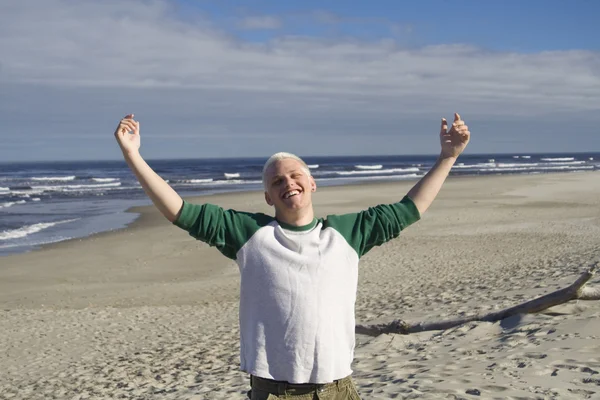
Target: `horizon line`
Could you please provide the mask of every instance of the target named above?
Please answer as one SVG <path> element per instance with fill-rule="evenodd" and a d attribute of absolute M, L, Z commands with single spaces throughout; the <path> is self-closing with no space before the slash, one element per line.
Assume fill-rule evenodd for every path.
<path fill-rule="evenodd" d="M 468 156 L 479 156 L 526 155 L 565 155 L 588 154 L 600 154 L 600 150 L 595 151 L 580 151 L 558 152 L 514 152 L 486 153 L 488 152 L 463 154 L 458 158 Z M 350 158 L 354 157 L 358 158 L 375 157 L 439 157 L 437 153 L 429 154 L 387 154 L 365 155 L 298 155 L 302 158 Z M 144 158 L 148 162 L 156 161 L 186 161 L 209 160 L 239 160 L 268 159 L 270 156 L 255 156 L 251 157 L 229 156 L 223 157 L 197 157 L 193 158 L 189 157 L 179 158 Z M 0 161 L 0 165 L 12 164 L 45 163 L 78 162 L 125 162 L 124 158 L 116 158 L 114 159 L 74 159 L 52 160 L 7 161 Z"/>

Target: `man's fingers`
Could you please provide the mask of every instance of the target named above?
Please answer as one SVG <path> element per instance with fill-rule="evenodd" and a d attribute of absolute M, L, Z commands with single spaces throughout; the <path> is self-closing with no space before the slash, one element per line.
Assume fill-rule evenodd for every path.
<path fill-rule="evenodd" d="M 460 132 L 468 130 L 468 126 L 463 122 L 465 121 L 457 121 L 452 124 L 452 129 L 450 130 L 453 130 L 460 133 Z"/>
<path fill-rule="evenodd" d="M 445 118 L 442 118 L 441 123 L 441 133 L 443 134 L 447 132 L 448 127 L 447 122 Z"/>
<path fill-rule="evenodd" d="M 125 116 L 124 119 L 133 119 L 134 115 L 135 114 L 129 114 Z"/>
<path fill-rule="evenodd" d="M 135 121 L 131 120 L 122 120 L 120 123 L 121 126 L 125 126 L 130 128 L 134 128 L 135 126 Z"/>
<path fill-rule="evenodd" d="M 460 132 L 468 130 L 468 126 L 464 124 L 464 121 L 462 124 L 456 123 L 453 124 L 452 127 L 456 132 Z"/>
<path fill-rule="evenodd" d="M 457 122 L 455 121 L 460 121 L 461 119 L 459 114 L 458 113 L 454 113 L 454 121 Z"/>
<path fill-rule="evenodd" d="M 136 125 L 134 124 L 138 121 L 136 121 L 132 119 L 125 118 L 121 120 L 120 123 L 127 124 Z"/>
<path fill-rule="evenodd" d="M 136 128 L 135 122 L 134 122 L 131 120 L 122 120 L 120 124 L 119 125 L 119 129 L 118 127 L 119 132 L 126 133 L 130 131 L 134 131 Z"/>

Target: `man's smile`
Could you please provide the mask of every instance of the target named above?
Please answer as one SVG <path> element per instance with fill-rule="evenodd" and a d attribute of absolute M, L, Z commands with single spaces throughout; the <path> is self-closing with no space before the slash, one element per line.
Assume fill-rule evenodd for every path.
<path fill-rule="evenodd" d="M 300 194 L 301 193 L 300 190 L 294 189 L 295 190 L 291 190 L 284 193 L 282 197 L 284 199 L 288 199 L 292 197 Z"/>

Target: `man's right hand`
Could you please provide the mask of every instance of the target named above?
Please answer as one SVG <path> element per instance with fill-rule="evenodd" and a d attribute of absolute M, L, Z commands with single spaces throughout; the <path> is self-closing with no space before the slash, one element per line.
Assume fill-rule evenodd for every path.
<path fill-rule="evenodd" d="M 133 119 L 134 115 L 133 114 L 129 114 L 122 119 L 116 129 L 114 134 L 120 147 L 124 154 L 131 154 L 135 152 L 138 152 L 141 144 L 140 138 L 139 123 Z"/>

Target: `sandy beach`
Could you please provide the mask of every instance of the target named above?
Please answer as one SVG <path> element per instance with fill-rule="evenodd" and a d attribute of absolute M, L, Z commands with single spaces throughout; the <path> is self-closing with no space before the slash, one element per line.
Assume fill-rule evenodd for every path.
<path fill-rule="evenodd" d="M 131 210 L 142 215 L 129 228 L 47 246 L 36 252 L 0 257 L 0 399 L 243 399 L 248 388 L 248 375 L 239 371 L 238 314 L 239 276 L 236 264 L 171 224 L 150 206 Z M 571 284 L 592 262 L 600 260 L 600 176 L 599 172 L 450 178 L 429 211 L 395 240 L 372 250 L 361 261 L 356 313 L 357 323 L 370 324 L 402 319 L 411 322 L 439 320 L 510 306 Z M 600 301 L 573 301 L 543 313 L 510 318 L 497 323 L 471 323 L 454 329 L 409 335 L 357 336 L 354 377 L 363 399 L 418 398 L 576 399 L 600 398 Z M 357 211 L 372 205 L 399 201 L 415 182 L 390 183 L 320 188 L 314 197 L 317 216 Z M 188 199 L 193 202 L 209 202 L 238 210 L 270 212 L 260 192 L 219 195 Z M 596 276 L 589 285 L 600 285 Z"/>

